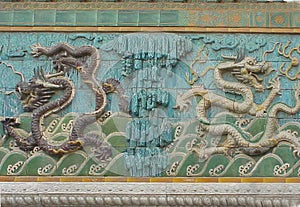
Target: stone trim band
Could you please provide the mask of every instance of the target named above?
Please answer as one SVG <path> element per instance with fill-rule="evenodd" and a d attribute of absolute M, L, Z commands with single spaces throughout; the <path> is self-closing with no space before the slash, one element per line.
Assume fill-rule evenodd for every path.
<path fill-rule="evenodd" d="M 256 184 L 212 183 L 127 183 L 125 186 L 124 183 L 80 183 L 76 182 L 66 183 L 61 183 L 57 182 L 51 183 L 41 183 L 22 182 L 18 183 L 0 183 L 1 197 L 1 206 L 20 206 L 24 205 L 29 206 L 91 206 L 99 205 L 104 206 L 228 206 L 232 207 L 237 206 L 245 206 L 249 207 L 264 206 L 262 207 L 281 206 L 296 207 L 300 205 L 300 185 L 296 184 L 262 184 L 254 183 Z"/>

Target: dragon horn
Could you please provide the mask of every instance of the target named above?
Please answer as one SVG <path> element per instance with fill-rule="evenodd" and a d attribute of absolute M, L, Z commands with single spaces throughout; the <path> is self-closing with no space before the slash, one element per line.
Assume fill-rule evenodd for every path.
<path fill-rule="evenodd" d="M 221 55 L 222 58 L 232 60 L 236 60 L 237 58 L 237 56 L 231 56 Z"/>
<path fill-rule="evenodd" d="M 37 79 L 38 75 L 36 69 L 34 67 L 33 71 L 34 69 L 34 77 L 36 77 Z"/>
<path fill-rule="evenodd" d="M 40 72 L 40 77 L 44 82 L 46 80 L 44 71 L 43 67 L 40 67 L 39 74 Z"/>
<path fill-rule="evenodd" d="M 238 63 L 242 61 L 245 57 L 245 48 L 243 48 L 239 50 L 237 57 L 235 61 L 235 63 Z"/>

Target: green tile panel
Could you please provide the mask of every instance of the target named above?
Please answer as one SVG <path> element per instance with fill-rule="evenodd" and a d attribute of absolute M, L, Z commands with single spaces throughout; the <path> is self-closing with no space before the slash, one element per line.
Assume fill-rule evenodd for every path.
<path fill-rule="evenodd" d="M 76 26 L 76 12 L 71 10 L 72 11 L 56 11 L 56 26 Z"/>
<path fill-rule="evenodd" d="M 208 4 L 200 3 L 169 3 L 125 2 L 121 3 L 103 2 L 101 5 L 99 2 L 91 3 L 55 3 L 51 4 L 47 3 L 10 3 L 0 2 L 0 26 L 188 26 L 211 27 L 258 27 L 262 28 L 266 27 L 277 28 L 300 28 L 300 4 L 292 3 L 278 3 L 268 4 L 262 3 L 258 4 L 206 3 Z"/>
<path fill-rule="evenodd" d="M 13 24 L 15 25 L 19 25 L 19 24 L 23 26 L 30 26 L 34 24 L 34 11 L 32 10 L 14 10 L 13 13 Z"/>
<path fill-rule="evenodd" d="M 117 26 L 118 20 L 118 11 L 114 11 L 100 10 L 99 12 L 98 10 L 97 17 L 97 26 Z"/>
<path fill-rule="evenodd" d="M 11 11 L 0 11 L 0 25 L 3 26 L 9 26 L 13 25 L 13 12 Z"/>
<path fill-rule="evenodd" d="M 138 26 L 139 16 L 139 11 L 133 10 L 135 11 L 129 10 L 122 11 L 122 10 L 118 12 L 118 26 Z"/>
<path fill-rule="evenodd" d="M 79 10 L 77 11 L 76 12 L 76 25 L 79 26 L 85 26 L 87 25 L 92 26 L 96 26 L 97 24 L 97 10 L 87 10 L 89 11 L 83 10 Z"/>
<path fill-rule="evenodd" d="M 139 11 L 139 21 L 138 23 L 141 27 L 142 25 L 145 26 L 159 26 L 160 22 L 160 11 L 155 11 L 149 10 L 147 11 Z"/>
<path fill-rule="evenodd" d="M 179 22 L 179 14 L 178 14 L 179 12 L 175 10 L 170 10 L 168 11 L 161 11 L 160 16 L 160 26 L 175 26 L 180 25 Z"/>
<path fill-rule="evenodd" d="M 34 25 L 37 26 L 54 26 L 56 22 L 56 10 L 35 10 L 34 15 Z"/>

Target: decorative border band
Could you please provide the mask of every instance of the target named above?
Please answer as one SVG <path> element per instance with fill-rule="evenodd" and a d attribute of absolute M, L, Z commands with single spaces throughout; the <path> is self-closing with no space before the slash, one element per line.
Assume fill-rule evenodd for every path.
<path fill-rule="evenodd" d="M 131 10 L 135 9 L 144 10 L 193 10 L 229 10 L 231 11 L 239 9 L 240 10 L 254 10 L 269 11 L 273 9 L 277 10 L 286 11 L 290 11 L 294 9 L 300 5 L 296 2 L 292 2 L 288 3 L 284 2 L 279 3 L 273 2 L 272 4 L 266 3 L 190 3 L 158 2 L 157 3 L 151 2 L 0 2 L 0 10 L 26 10 L 30 9 L 41 10 L 49 9 L 68 10 L 89 10 L 93 9 L 104 10 Z"/>
<path fill-rule="evenodd" d="M 158 3 L 150 2 L 91 2 L 87 3 L 77 2 L 53 2 L 49 3 L 43 2 L 20 2 L 14 3 L 0 2 L 0 26 L 33 26 L 37 27 L 41 26 L 66 27 L 82 26 L 99 27 L 115 26 L 122 27 L 132 26 L 133 27 L 167 27 L 207 27 L 211 28 L 215 27 L 254 28 L 300 28 L 300 4 L 295 2 L 287 3 L 184 3 L 170 3 L 162 2 Z"/>
<path fill-rule="evenodd" d="M 104 183 L 61 183 L 57 182 L 53 183 L 23 183 L 0 183 L 1 197 L 1 206 L 55 206 L 121 206 L 205 206 L 226 206 L 230 207 L 239 206 L 256 207 L 257 206 L 269 207 L 273 206 L 280 207 L 296 207 L 300 205 L 300 185 L 294 184 L 237 184 L 229 183 L 225 184 L 201 183 L 132 183 Z"/>
<path fill-rule="evenodd" d="M 300 34 L 300 28 L 257 28 L 253 27 L 249 28 L 220 27 L 53 27 L 31 26 L 33 27 L 27 26 L 0 26 L 0 32 L 180 32 L 184 33 L 190 32 L 213 33 L 262 33 L 285 34 Z"/>

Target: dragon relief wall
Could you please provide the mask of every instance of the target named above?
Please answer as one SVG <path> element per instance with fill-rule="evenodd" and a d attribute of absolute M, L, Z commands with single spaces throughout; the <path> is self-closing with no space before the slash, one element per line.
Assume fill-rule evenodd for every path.
<path fill-rule="evenodd" d="M 112 176 L 215 176 L 228 177 L 253 176 L 257 177 L 300 176 L 300 133 L 299 114 L 300 104 L 299 93 L 300 87 L 299 76 L 300 44 L 298 35 L 255 34 L 220 34 L 208 33 L 202 34 L 138 33 L 1 33 L 0 45 L 1 101 L 1 120 L 0 175 L 95 175 Z"/>

